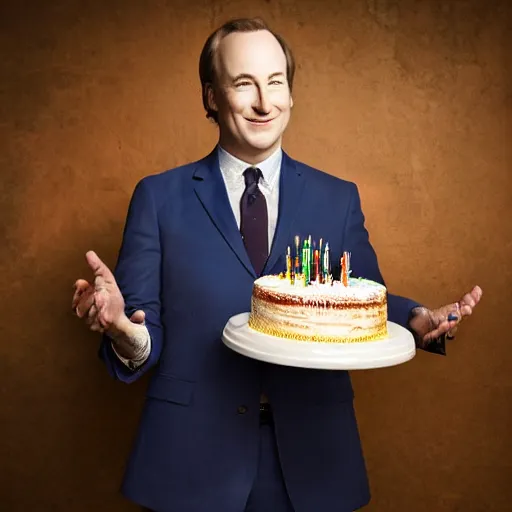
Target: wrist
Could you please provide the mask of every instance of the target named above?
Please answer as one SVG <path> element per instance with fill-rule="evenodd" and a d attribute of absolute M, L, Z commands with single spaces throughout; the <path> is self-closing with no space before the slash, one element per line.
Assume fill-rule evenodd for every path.
<path fill-rule="evenodd" d="M 409 330 L 413 335 L 415 340 L 416 346 L 420 348 L 424 346 L 423 338 L 425 334 L 429 331 L 430 322 L 429 309 L 423 306 L 417 306 L 410 311 L 407 326 Z"/>
<path fill-rule="evenodd" d="M 123 313 L 122 317 L 110 326 L 106 333 L 111 340 L 115 351 L 119 355 L 123 358 L 131 360 L 142 360 L 146 358 L 149 345 L 149 334 L 147 329 L 144 324 L 133 322 Z"/>
<path fill-rule="evenodd" d="M 124 313 L 123 313 L 117 321 L 112 323 L 106 330 L 106 334 L 114 340 L 123 339 L 133 336 L 134 330 L 134 325 Z"/>

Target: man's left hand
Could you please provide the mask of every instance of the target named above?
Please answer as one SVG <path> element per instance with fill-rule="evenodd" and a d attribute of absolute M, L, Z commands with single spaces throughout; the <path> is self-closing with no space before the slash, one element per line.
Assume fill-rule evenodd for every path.
<path fill-rule="evenodd" d="M 432 341 L 444 335 L 449 339 L 453 339 L 455 333 L 459 324 L 467 317 L 472 314 L 473 310 L 479 302 L 483 294 L 482 290 L 479 286 L 475 286 L 470 292 L 465 294 L 459 301 L 449 304 L 433 310 L 422 307 L 413 309 L 413 316 L 409 323 L 409 327 L 414 331 L 419 348 L 425 348 Z"/>

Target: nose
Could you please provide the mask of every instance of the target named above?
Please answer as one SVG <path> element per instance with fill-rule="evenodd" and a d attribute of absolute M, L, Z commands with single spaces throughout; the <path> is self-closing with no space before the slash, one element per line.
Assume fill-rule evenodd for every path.
<path fill-rule="evenodd" d="M 265 88 L 259 86 L 258 90 L 257 95 L 253 104 L 254 110 L 261 114 L 266 114 L 270 113 L 271 109 L 271 105 L 268 93 Z"/>

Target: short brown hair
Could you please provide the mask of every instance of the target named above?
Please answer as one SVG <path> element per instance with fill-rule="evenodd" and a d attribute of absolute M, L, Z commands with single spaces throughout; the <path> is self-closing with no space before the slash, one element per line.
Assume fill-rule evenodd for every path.
<path fill-rule="evenodd" d="M 216 75 L 215 62 L 215 58 L 220 41 L 229 34 L 239 32 L 254 32 L 262 30 L 268 31 L 276 38 L 284 52 L 286 58 L 287 68 L 287 80 L 289 85 L 290 91 L 292 90 L 295 71 L 295 61 L 290 48 L 281 36 L 272 31 L 264 21 L 260 18 L 241 18 L 229 21 L 221 26 L 210 35 L 206 41 L 200 56 L 199 65 L 199 72 L 202 89 L 202 97 L 203 105 L 206 111 L 206 117 L 218 122 L 218 117 L 217 112 L 211 109 L 208 100 L 208 89 L 213 83 Z"/>

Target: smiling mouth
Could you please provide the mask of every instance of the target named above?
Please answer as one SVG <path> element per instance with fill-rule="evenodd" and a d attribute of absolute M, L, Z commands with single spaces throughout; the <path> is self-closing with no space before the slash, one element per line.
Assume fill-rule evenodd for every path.
<path fill-rule="evenodd" d="M 268 124 L 276 118 L 272 118 L 272 119 L 263 120 L 257 119 L 248 119 L 249 122 L 256 124 L 263 125 Z"/>

